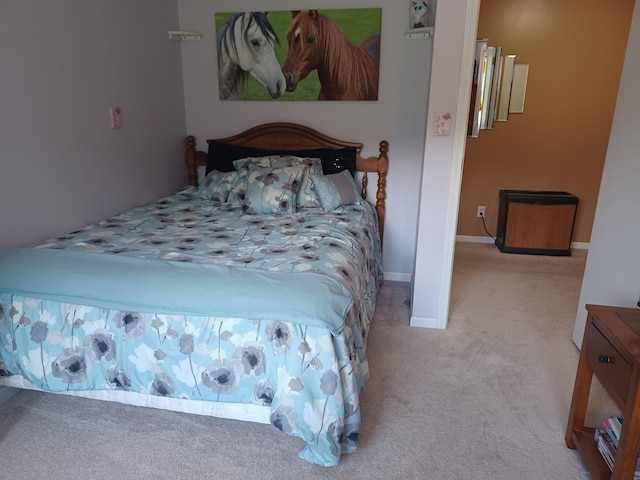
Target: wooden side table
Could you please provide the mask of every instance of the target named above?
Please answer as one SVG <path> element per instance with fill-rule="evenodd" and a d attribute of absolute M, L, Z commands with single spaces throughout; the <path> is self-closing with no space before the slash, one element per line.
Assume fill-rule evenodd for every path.
<path fill-rule="evenodd" d="M 586 305 L 588 314 L 584 337 L 578 365 L 565 440 L 569 448 L 578 449 L 589 471 L 594 479 L 633 480 L 640 447 L 640 309 L 592 305 Z M 623 413 L 623 424 L 613 472 L 609 469 L 597 448 L 594 438 L 595 429 L 584 425 L 592 380 L 594 373 Z"/>

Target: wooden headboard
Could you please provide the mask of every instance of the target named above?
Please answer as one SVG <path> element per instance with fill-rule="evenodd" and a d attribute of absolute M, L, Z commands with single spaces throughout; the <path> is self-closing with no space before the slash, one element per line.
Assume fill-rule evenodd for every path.
<path fill-rule="evenodd" d="M 386 179 L 388 168 L 388 141 L 379 141 L 379 156 L 365 157 L 361 156 L 363 144 L 336 139 L 325 135 L 308 127 L 292 123 L 276 122 L 256 126 L 236 135 L 215 140 L 224 143 L 241 146 L 277 150 L 303 150 L 319 148 L 337 148 L 354 147 L 357 153 L 356 164 L 356 170 L 363 173 L 361 195 L 365 200 L 368 181 L 367 172 L 377 173 L 377 187 L 375 207 L 377 212 L 381 241 L 384 234 L 384 229 L 386 190 Z M 207 152 L 197 150 L 195 136 L 188 136 L 185 160 L 189 171 L 189 181 L 190 185 L 198 186 L 197 166 L 207 166 Z"/>

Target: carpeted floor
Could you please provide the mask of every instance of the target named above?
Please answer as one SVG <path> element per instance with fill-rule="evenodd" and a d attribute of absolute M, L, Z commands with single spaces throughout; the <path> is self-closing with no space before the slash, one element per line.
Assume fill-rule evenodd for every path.
<path fill-rule="evenodd" d="M 571 337 L 586 254 L 578 250 L 570 258 L 502 254 L 493 245 L 460 243 L 456 247 L 450 319 L 445 331 L 408 327 L 410 284 L 387 281 L 381 291 L 369 345 L 371 377 L 361 396 L 363 421 L 360 446 L 356 453 L 344 456 L 336 468 L 313 467 L 296 457 L 303 441 L 284 435 L 271 426 L 197 416 L 35 392 L 21 392 L 0 407 L 0 479 L 243 479 L 384 479 L 565 480 L 590 478 L 578 454 L 565 446 L 564 437 L 578 354 Z M 590 421 L 618 412 L 596 383 L 589 414 Z"/>

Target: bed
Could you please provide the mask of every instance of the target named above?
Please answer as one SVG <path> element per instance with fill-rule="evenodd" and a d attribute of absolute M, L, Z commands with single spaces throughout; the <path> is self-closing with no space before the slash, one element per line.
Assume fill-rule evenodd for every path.
<path fill-rule="evenodd" d="M 187 137 L 186 161 L 189 185 L 173 194 L 60 237 L 27 247 L 0 249 L 0 386 L 34 389 L 240 420 L 268 423 L 307 442 L 298 455 L 309 463 L 326 466 L 337 465 L 341 454 L 356 451 L 360 425 L 359 395 L 369 375 L 366 342 L 382 277 L 381 253 L 384 229 L 388 143 L 381 140 L 378 156 L 362 157 L 363 144 L 331 138 L 305 126 L 288 123 L 262 124 L 231 137 L 208 140 L 208 150 L 199 151 L 194 136 Z M 376 175 L 375 204 L 366 201 L 370 173 Z"/>

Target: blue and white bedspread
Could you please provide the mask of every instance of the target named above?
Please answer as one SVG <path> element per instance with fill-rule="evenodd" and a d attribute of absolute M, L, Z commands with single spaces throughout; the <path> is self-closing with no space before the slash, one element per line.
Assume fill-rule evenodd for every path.
<path fill-rule="evenodd" d="M 308 208 L 291 215 L 242 215 L 239 207 L 219 206 L 201 200 L 196 189 L 191 186 L 175 194 L 33 248 L 0 249 L 0 376 L 20 375 L 40 389 L 51 391 L 121 390 L 157 396 L 241 404 L 263 405 L 270 409 L 270 422 L 283 432 L 303 438 L 307 443 L 299 455 L 311 463 L 328 466 L 337 464 L 341 454 L 355 450 L 360 433 L 359 393 L 369 375 L 365 347 L 381 277 L 380 246 L 375 211 L 365 201 L 330 213 Z"/>

